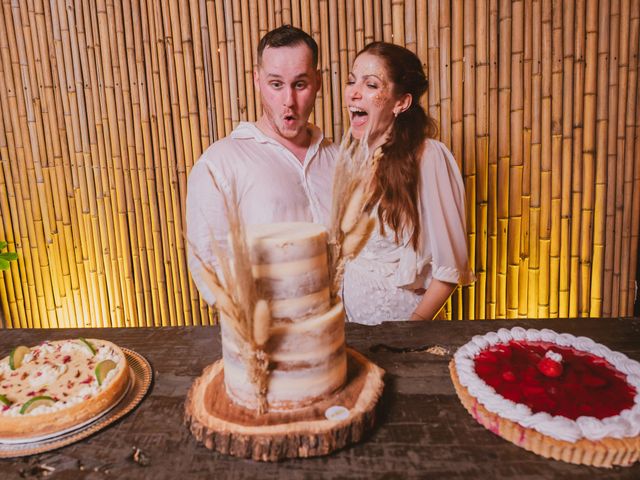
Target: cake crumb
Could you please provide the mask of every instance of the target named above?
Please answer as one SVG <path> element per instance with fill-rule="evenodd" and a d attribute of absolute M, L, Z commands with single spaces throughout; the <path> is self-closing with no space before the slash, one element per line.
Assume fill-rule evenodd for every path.
<path fill-rule="evenodd" d="M 426 353 L 429 353 L 438 356 L 445 356 L 449 354 L 450 353 L 448 349 L 444 347 L 437 345 L 435 345 L 425 350 Z"/>

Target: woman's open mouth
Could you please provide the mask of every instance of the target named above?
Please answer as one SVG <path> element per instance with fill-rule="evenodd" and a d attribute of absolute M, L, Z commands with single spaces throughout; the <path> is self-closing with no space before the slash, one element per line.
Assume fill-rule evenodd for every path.
<path fill-rule="evenodd" d="M 359 127 L 364 125 L 368 120 L 368 113 L 364 110 L 358 107 L 352 107 L 349 107 L 350 117 L 352 127 Z"/>

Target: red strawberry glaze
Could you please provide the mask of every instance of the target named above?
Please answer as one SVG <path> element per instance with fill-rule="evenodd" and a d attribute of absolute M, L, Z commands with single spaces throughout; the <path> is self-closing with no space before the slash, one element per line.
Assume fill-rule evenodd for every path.
<path fill-rule="evenodd" d="M 528 406 L 533 413 L 544 412 L 565 417 L 574 420 L 581 416 L 588 416 L 602 419 L 617 415 L 622 411 L 633 406 L 636 389 L 626 381 L 626 376 L 602 358 L 570 347 L 562 347 L 549 342 L 530 342 L 512 341 L 507 344 L 496 344 L 479 353 L 475 358 L 475 370 L 478 376 L 499 394 L 508 399 Z M 546 376 L 539 370 L 538 365 L 548 350 L 558 353 L 562 356 L 562 371 L 558 377 Z"/>

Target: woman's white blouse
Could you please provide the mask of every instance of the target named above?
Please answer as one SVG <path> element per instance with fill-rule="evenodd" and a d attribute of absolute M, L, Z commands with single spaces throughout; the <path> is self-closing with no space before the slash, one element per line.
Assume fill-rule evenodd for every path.
<path fill-rule="evenodd" d="M 474 281 L 474 275 L 468 264 L 464 186 L 459 169 L 451 153 L 441 142 L 429 138 L 425 144 L 422 159 L 419 193 L 421 230 L 419 247 L 417 251 L 412 248 L 409 235 L 405 236 L 401 245 L 395 244 L 393 231 L 387 226 L 384 237 L 377 228 L 360 255 L 346 265 L 343 295 L 348 318 L 352 321 L 367 324 L 377 324 L 384 321 L 408 319 L 423 296 L 414 291 L 427 288 L 433 278 L 445 282 L 465 285 Z"/>

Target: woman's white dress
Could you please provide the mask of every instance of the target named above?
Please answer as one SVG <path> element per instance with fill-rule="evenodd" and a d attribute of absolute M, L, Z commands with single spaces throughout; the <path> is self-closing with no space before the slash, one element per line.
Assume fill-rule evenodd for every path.
<path fill-rule="evenodd" d="M 357 258 L 346 264 L 343 289 L 343 300 L 349 321 L 372 325 L 385 321 L 409 319 L 422 297 L 416 290 L 426 289 L 433 278 L 446 282 L 464 285 L 473 282 L 474 276 L 468 264 L 464 186 L 459 169 L 451 153 L 441 142 L 429 138 L 426 142 L 422 157 L 419 196 L 421 221 L 420 244 L 417 252 L 411 247 L 409 235 L 401 241 L 402 245 L 395 244 L 393 231 L 387 226 L 383 237 L 378 226 Z"/>

